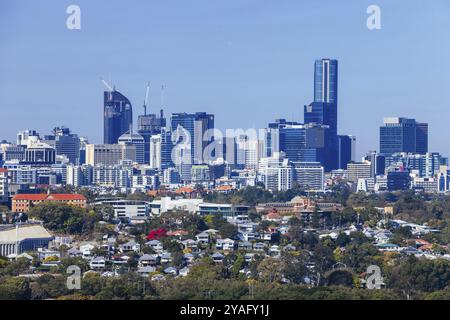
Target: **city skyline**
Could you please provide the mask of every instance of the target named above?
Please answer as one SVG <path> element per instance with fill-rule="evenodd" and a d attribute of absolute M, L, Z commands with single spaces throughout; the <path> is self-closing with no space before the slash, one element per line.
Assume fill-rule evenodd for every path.
<path fill-rule="evenodd" d="M 440 40 L 445 34 L 444 23 L 449 20 L 443 13 L 449 4 L 442 0 L 428 7 L 412 1 L 409 16 L 402 7 L 379 1 L 382 12 L 382 30 L 370 31 L 365 26 L 367 2 L 354 2 L 344 8 L 327 0 L 326 5 L 302 4 L 289 1 L 281 5 L 269 2 L 252 11 L 252 3 L 220 3 L 215 7 L 204 2 L 189 6 L 182 4 L 175 10 L 158 1 L 129 8 L 125 13 L 144 19 L 145 24 L 109 25 L 108 31 L 103 26 L 118 17 L 120 4 L 114 1 L 105 9 L 111 15 L 99 16 L 100 5 L 79 1 L 83 22 L 81 30 L 69 31 L 64 27 L 66 3 L 56 6 L 30 4 L 19 8 L 12 1 L 2 4 L 9 9 L 9 16 L 1 17 L 0 36 L 5 44 L 0 61 L 0 92 L 11 120 L 0 128 L 0 137 L 14 142 L 18 130 L 33 129 L 45 134 L 54 127 L 63 125 L 97 143 L 102 141 L 102 86 L 98 77 L 111 78 L 119 91 L 129 98 L 134 108 L 133 124 L 143 112 L 141 105 L 144 98 L 146 81 L 151 81 L 148 113 L 158 113 L 160 106 L 160 85 L 166 84 L 166 113 L 206 111 L 215 115 L 217 128 L 264 128 L 269 121 L 279 118 L 302 122 L 302 107 L 313 100 L 311 61 L 321 57 L 327 57 L 339 60 L 340 68 L 338 117 L 340 134 L 351 134 L 357 136 L 357 159 L 368 150 L 378 149 L 378 128 L 385 117 L 408 117 L 430 124 L 430 150 L 450 154 L 445 137 L 445 115 L 447 105 L 444 95 L 448 82 L 448 54 L 450 47 Z M 108 43 L 116 37 L 123 38 L 124 45 L 109 49 Z M 407 21 L 423 12 L 420 24 L 409 25 Z M 48 46 L 23 50 L 37 41 L 45 42 Z M 49 18 L 39 22 L 33 16 L 37 12 Z M 423 112 L 424 105 L 430 106 L 434 112 Z M 15 38 L 11 37 L 7 30 L 14 30 Z M 20 95 L 25 87 L 30 95 Z M 264 112 L 253 113 L 256 108 Z"/>

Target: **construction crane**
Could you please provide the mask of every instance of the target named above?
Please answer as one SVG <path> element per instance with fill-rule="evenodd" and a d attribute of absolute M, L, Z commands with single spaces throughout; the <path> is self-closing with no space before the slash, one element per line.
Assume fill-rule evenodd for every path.
<path fill-rule="evenodd" d="M 147 115 L 147 105 L 149 92 L 150 86 L 150 82 L 148 82 L 147 85 L 145 97 L 143 106 L 144 110 L 144 115 Z"/>
<path fill-rule="evenodd" d="M 110 92 L 115 91 L 115 89 L 108 84 L 103 78 L 100 78 L 101 82 L 107 87 Z"/>

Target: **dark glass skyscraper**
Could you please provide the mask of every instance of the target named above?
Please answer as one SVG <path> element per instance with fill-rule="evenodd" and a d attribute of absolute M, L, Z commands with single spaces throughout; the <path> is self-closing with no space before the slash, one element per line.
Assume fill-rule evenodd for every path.
<path fill-rule="evenodd" d="M 380 126 L 380 154 L 387 156 L 400 152 L 415 153 L 425 154 L 428 150 L 428 124 L 424 123 L 419 123 L 414 119 L 394 117 L 395 118 L 384 118 L 384 126 Z"/>
<path fill-rule="evenodd" d="M 337 132 L 337 112 L 338 90 L 338 61 L 330 59 L 315 60 L 314 73 L 314 102 L 308 105 L 304 106 L 304 124 L 316 124 L 328 126 L 324 134 L 324 142 L 323 159 L 321 162 L 324 167 L 326 172 L 338 168 L 339 162 L 338 160 L 339 148 Z"/>
<path fill-rule="evenodd" d="M 337 105 L 338 97 L 338 61 L 330 59 L 315 60 L 314 77 L 314 101 L 317 102 L 333 103 Z"/>
<path fill-rule="evenodd" d="M 130 130 L 133 121 L 132 112 L 132 106 L 129 100 L 119 92 L 114 90 L 115 91 L 104 91 L 104 144 L 116 144 L 121 135 Z"/>
<path fill-rule="evenodd" d="M 338 151 L 337 120 L 337 103 L 318 102 L 314 102 L 304 107 L 304 120 L 305 124 L 315 124 L 327 126 L 327 127 L 324 131 L 324 142 L 323 159 L 320 161 L 325 168 L 325 171 L 330 171 L 338 168 Z"/>
<path fill-rule="evenodd" d="M 189 139 L 191 150 L 191 163 L 195 163 L 199 164 L 203 163 L 203 151 L 208 144 L 213 141 L 213 137 L 204 137 L 205 131 L 214 129 L 214 115 L 203 112 L 196 112 L 195 114 L 181 113 L 173 113 L 171 117 L 171 125 L 172 131 L 176 131 L 179 126 L 186 130 L 189 135 Z"/>

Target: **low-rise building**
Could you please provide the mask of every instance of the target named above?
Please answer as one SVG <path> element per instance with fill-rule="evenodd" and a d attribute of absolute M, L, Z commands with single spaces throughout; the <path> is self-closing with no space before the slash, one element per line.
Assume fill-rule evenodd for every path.
<path fill-rule="evenodd" d="M 32 207 L 42 203 L 48 202 L 66 204 L 81 208 L 85 208 L 87 199 L 83 195 L 79 194 L 16 194 L 12 200 L 12 212 L 28 212 Z"/>

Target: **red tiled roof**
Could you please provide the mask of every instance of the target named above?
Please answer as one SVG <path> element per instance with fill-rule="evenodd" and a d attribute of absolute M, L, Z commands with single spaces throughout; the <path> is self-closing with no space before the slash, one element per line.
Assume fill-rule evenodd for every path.
<path fill-rule="evenodd" d="M 79 194 L 18 194 L 13 197 L 13 200 L 26 200 L 33 201 L 52 200 L 67 201 L 80 200 L 84 200 L 85 202 L 86 198 L 83 195 Z"/>
<path fill-rule="evenodd" d="M 193 193 L 194 191 L 194 189 L 187 187 L 182 187 L 180 188 L 176 190 L 175 189 L 175 193 L 179 194 L 184 193 Z"/>
<path fill-rule="evenodd" d="M 7 169 L 4 168 L 0 168 L 0 172 L 7 172 Z"/>

